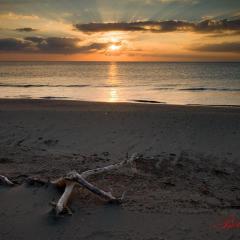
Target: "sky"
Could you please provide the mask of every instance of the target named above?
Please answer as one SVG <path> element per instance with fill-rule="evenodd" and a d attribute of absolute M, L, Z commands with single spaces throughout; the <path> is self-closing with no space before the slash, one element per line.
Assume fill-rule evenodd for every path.
<path fill-rule="evenodd" d="M 0 0 L 0 60 L 15 61 L 124 61 L 217 61 L 240 61 L 240 0 L 234 0 L 37 0 Z"/>

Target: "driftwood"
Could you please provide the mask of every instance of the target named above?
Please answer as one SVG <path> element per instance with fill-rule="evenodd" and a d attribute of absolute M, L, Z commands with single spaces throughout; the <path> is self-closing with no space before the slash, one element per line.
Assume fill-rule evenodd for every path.
<path fill-rule="evenodd" d="M 111 192 L 105 192 L 104 190 L 100 189 L 87 181 L 88 180 L 84 179 L 92 175 L 103 173 L 119 169 L 127 165 L 131 165 L 133 171 L 136 172 L 136 168 L 134 164 L 134 160 L 136 160 L 137 156 L 137 154 L 133 154 L 130 158 L 119 163 L 100 168 L 95 169 L 86 171 L 80 174 L 76 171 L 72 171 L 68 173 L 65 177 L 63 177 L 51 182 L 53 184 L 61 187 L 65 186 L 65 188 L 64 192 L 60 198 L 57 203 L 52 202 L 52 204 L 55 208 L 57 214 L 62 214 L 66 209 L 68 213 L 72 213 L 71 212 L 67 206 L 68 201 L 75 186 L 77 185 L 85 188 L 96 195 L 110 203 L 117 203 L 117 204 L 121 203 L 124 197 L 124 192 L 120 198 L 113 196 Z"/>
<path fill-rule="evenodd" d="M 61 197 L 58 201 L 57 203 L 53 202 L 51 202 L 51 204 L 55 209 L 57 214 L 63 213 L 66 210 L 68 214 L 72 214 L 71 210 L 68 208 L 67 203 L 71 195 L 75 185 L 76 185 L 76 183 L 71 181 L 65 180 L 65 188 L 64 192 Z"/>
<path fill-rule="evenodd" d="M 14 186 L 14 183 L 7 178 L 6 176 L 0 175 L 0 182 L 1 182 L 6 185 L 10 186 Z"/>
<path fill-rule="evenodd" d="M 87 177 L 94 175 L 108 172 L 119 169 L 125 166 L 130 165 L 133 172 L 136 173 L 137 171 L 135 164 L 135 161 L 137 157 L 137 154 L 134 154 L 129 158 L 116 164 L 109 165 L 105 167 L 93 169 L 94 170 L 88 170 L 80 174 L 75 170 L 70 172 L 65 176 L 58 179 L 50 182 L 52 184 L 58 187 L 65 187 L 64 191 L 57 203 L 51 202 L 58 215 L 67 211 L 70 215 L 71 212 L 67 205 L 70 197 L 75 186 L 82 187 L 86 188 L 89 191 L 95 194 L 102 199 L 110 203 L 114 203 L 119 204 L 122 202 L 125 193 L 124 192 L 120 198 L 113 196 L 111 192 L 107 192 L 95 186 L 86 180 Z M 7 176 L 0 175 L 0 182 L 9 186 L 14 186 L 15 184 L 6 177 Z M 48 182 L 41 180 L 37 178 L 28 178 L 27 180 L 30 184 L 39 183 L 44 184 Z"/>

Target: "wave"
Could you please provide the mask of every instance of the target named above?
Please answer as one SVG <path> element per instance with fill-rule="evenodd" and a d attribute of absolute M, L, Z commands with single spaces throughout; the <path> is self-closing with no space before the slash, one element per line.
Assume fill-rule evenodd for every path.
<path fill-rule="evenodd" d="M 49 100 L 54 99 L 68 99 L 68 97 L 64 97 L 50 96 L 44 96 L 46 97 L 41 97 L 39 98 Z"/>
<path fill-rule="evenodd" d="M 148 86 L 146 85 L 127 85 L 109 85 L 105 84 L 99 85 L 79 84 L 64 85 L 60 84 L 55 85 L 41 84 L 10 84 L 0 83 L 0 87 L 16 87 L 23 88 L 40 87 L 38 88 L 42 87 L 57 88 L 57 87 L 76 88 L 90 87 L 91 86 L 95 88 L 110 88 L 127 87 L 137 87 Z"/>
<path fill-rule="evenodd" d="M 219 88 L 203 87 L 197 87 L 185 88 L 163 87 L 155 87 L 157 88 L 153 88 L 153 90 L 163 91 L 167 90 L 180 91 L 197 91 L 195 92 L 200 91 L 221 91 L 219 92 L 223 91 L 234 92 L 239 92 L 240 90 L 240 88 Z"/>
<path fill-rule="evenodd" d="M 175 90 L 175 88 L 167 87 L 155 87 L 157 88 L 153 88 L 153 90 L 157 90 L 161 91 L 168 90 Z"/>
<path fill-rule="evenodd" d="M 215 88 L 201 87 L 198 87 L 194 88 L 185 88 L 179 89 L 177 90 L 184 91 L 225 91 L 236 92 L 240 91 L 240 88 L 234 88 L 236 89 L 232 88 Z"/>
<path fill-rule="evenodd" d="M 135 99 L 130 100 L 132 99 L 129 100 L 129 101 L 141 103 L 147 103 L 162 104 L 166 104 L 166 102 L 162 102 L 153 100 L 149 100 Z"/>
<path fill-rule="evenodd" d="M 119 85 L 106 85 L 102 84 L 104 85 L 95 85 L 92 87 L 99 88 L 117 88 L 121 86 Z M 121 87 L 123 87 L 122 85 Z"/>
<path fill-rule="evenodd" d="M 79 84 L 73 85 L 56 85 L 40 84 L 1 84 L 0 82 L 0 87 L 17 87 L 22 88 L 39 87 L 48 87 L 52 88 L 63 87 L 74 87 L 78 88 L 89 87 L 90 85 L 85 84 L 77 85 Z"/>
<path fill-rule="evenodd" d="M 128 84 L 124 84 L 120 83 L 122 84 L 107 84 L 93 85 L 93 87 L 100 88 L 119 88 L 123 87 L 126 88 L 124 87 L 132 88 L 137 87 L 141 87 L 150 86 L 147 84 L 138 84 L 132 85 L 134 84 L 130 85 Z"/>

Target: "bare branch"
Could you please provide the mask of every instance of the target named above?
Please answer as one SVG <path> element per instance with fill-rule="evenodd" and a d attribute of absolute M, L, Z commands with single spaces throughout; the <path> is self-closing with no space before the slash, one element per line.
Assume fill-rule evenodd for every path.
<path fill-rule="evenodd" d="M 136 171 L 136 167 L 134 165 L 134 160 L 136 160 L 137 156 L 137 155 L 135 152 L 130 158 L 123 161 L 119 163 L 110 165 L 105 167 L 95 169 L 86 171 L 80 174 L 82 178 L 87 178 L 88 176 L 106 172 L 115 170 L 120 168 L 126 165 L 131 165 L 132 169 L 135 171 Z"/>
<path fill-rule="evenodd" d="M 56 205 L 56 213 L 59 214 L 62 212 L 63 212 L 63 210 L 67 208 L 67 204 L 74 188 L 75 184 L 75 182 L 72 182 L 66 181 L 66 186 L 63 194 L 59 200 Z"/>
<path fill-rule="evenodd" d="M 6 177 L 2 175 L 0 175 L 0 181 L 5 184 L 11 186 L 12 186 L 15 184 L 11 181 Z"/>
<path fill-rule="evenodd" d="M 79 174 L 75 171 L 73 171 L 69 173 L 66 178 L 67 180 L 71 180 L 76 182 L 87 189 L 93 193 L 106 200 L 112 203 L 120 203 L 120 199 L 117 198 L 113 196 L 111 192 L 106 192 L 103 190 L 102 190 L 90 183 L 82 177 L 83 176 Z"/>
<path fill-rule="evenodd" d="M 88 176 L 107 172 L 119 169 L 127 165 L 131 165 L 132 170 L 136 173 L 136 167 L 134 164 L 134 160 L 136 160 L 137 156 L 137 154 L 133 154 L 131 157 L 119 163 L 110 165 L 105 167 L 95 169 L 86 171 L 80 174 L 76 171 L 72 171 L 68 173 L 65 177 L 60 178 L 54 181 L 51 181 L 51 183 L 59 187 L 65 187 L 64 193 L 63 194 L 57 203 L 54 204 L 57 214 L 61 214 L 64 210 L 68 209 L 67 204 L 73 190 L 76 185 L 81 186 L 85 188 L 99 197 L 111 203 L 121 203 L 124 197 L 125 193 L 126 192 L 123 193 L 121 198 L 114 197 L 111 192 L 107 192 L 99 188 L 88 182 L 85 178 L 90 177 Z"/>

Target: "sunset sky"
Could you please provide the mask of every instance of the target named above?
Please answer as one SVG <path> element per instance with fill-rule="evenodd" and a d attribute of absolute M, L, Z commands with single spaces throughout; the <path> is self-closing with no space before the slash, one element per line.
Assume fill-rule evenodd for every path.
<path fill-rule="evenodd" d="M 0 0 L 0 60 L 45 60 L 80 61 L 240 61 L 240 0 L 234 0 L 40 0 Z"/>

